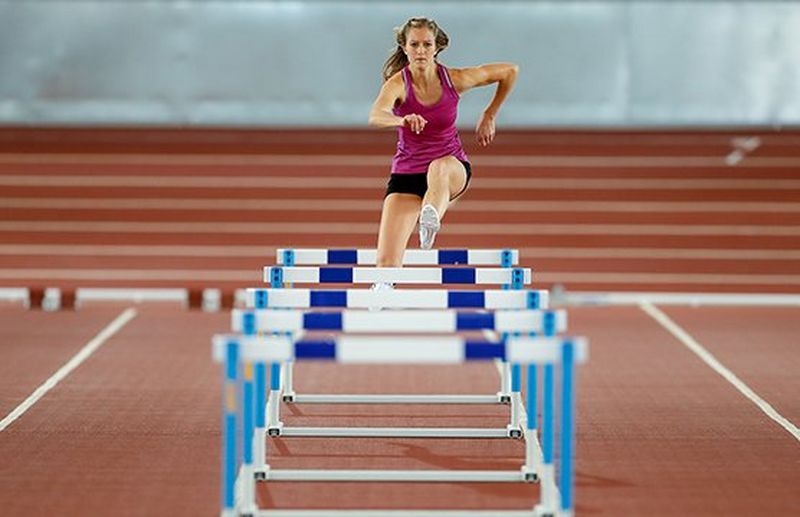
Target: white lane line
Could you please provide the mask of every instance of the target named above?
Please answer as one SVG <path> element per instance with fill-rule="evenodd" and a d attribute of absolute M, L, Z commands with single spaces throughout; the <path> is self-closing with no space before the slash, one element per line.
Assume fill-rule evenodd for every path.
<path fill-rule="evenodd" d="M 217 235 L 227 233 L 265 235 L 269 234 L 352 235 L 374 235 L 378 229 L 378 223 L 364 222 L 161 222 L 93 221 L 12 221 L 0 221 L 0 232 L 123 233 L 150 233 L 154 234 L 175 233 L 207 233 Z M 658 235 L 687 236 L 793 237 L 800 236 L 800 225 L 699 225 L 677 224 L 606 224 L 466 223 L 444 224 L 443 233 L 450 235 L 472 235 L 477 234 L 500 235 L 627 235 L 654 236 Z"/>
<path fill-rule="evenodd" d="M 313 199 L 291 198 L 269 199 L 202 199 L 168 198 L 67 198 L 58 197 L 35 198 L 0 198 L 0 208 L 77 210 L 90 209 L 115 210 L 160 210 L 183 211 L 199 210 L 218 211 L 307 211 L 311 210 L 352 212 L 357 211 L 380 211 L 381 200 L 349 199 Z M 534 212 L 605 212 L 626 213 L 639 212 L 654 213 L 658 212 L 709 213 L 734 212 L 793 213 L 800 212 L 800 203 L 786 202 L 706 202 L 698 204 L 694 201 L 560 201 L 470 200 L 458 201 L 458 211 Z"/>
<path fill-rule="evenodd" d="M 304 166 L 389 167 L 391 160 L 391 155 L 362 154 L 337 155 L 325 154 L 304 155 L 292 154 L 267 154 L 253 155 L 231 154 L 136 154 L 116 153 L 110 154 L 94 153 L 0 153 L 0 163 L 41 164 L 55 163 L 64 164 L 119 164 L 142 165 L 212 165 L 217 166 L 255 165 Z M 611 167 L 616 168 L 639 167 L 679 168 L 722 168 L 726 166 L 724 158 L 715 156 L 583 156 L 561 155 L 491 155 L 472 157 L 473 164 L 481 166 L 528 167 Z M 749 159 L 746 163 L 748 167 L 800 167 L 800 157 L 761 157 Z"/>
<path fill-rule="evenodd" d="M 0 433 L 21 416 L 62 380 L 66 377 L 89 357 L 126 324 L 138 314 L 134 308 L 128 308 L 119 315 L 107 326 L 93 338 L 73 357 L 41 385 L 26 399 L 6 416 L 0 423 Z"/>
<path fill-rule="evenodd" d="M 756 405 L 759 409 L 800 441 L 800 429 L 779 413 L 767 402 L 757 394 L 731 371 L 722 364 L 705 348 L 664 313 L 649 302 L 641 302 L 639 307 L 664 327 L 677 339 L 711 368 L 736 388 L 739 392 Z"/>
<path fill-rule="evenodd" d="M 350 189 L 374 189 L 383 187 L 386 177 L 328 176 L 191 176 L 155 176 L 115 175 L 111 176 L 71 174 L 46 175 L 42 174 L 0 174 L 0 185 L 12 187 L 116 187 L 139 188 L 205 188 L 253 189 L 258 188 L 287 189 L 308 188 L 310 184 L 317 188 Z M 714 178 L 544 178 L 530 177 L 526 178 L 478 177 L 471 184 L 472 189 L 533 189 L 556 190 L 570 189 L 577 190 L 667 190 L 800 190 L 800 180 L 788 179 Z"/>
<path fill-rule="evenodd" d="M 218 245 L 137 245 L 21 244 L 0 244 L 0 256 L 26 255 L 35 256 L 103 256 L 124 257 L 128 256 L 145 257 L 222 257 L 231 258 L 260 257 L 266 260 L 274 260 L 278 246 Z M 525 247 L 518 248 L 521 254 L 535 261 L 543 258 L 604 259 L 614 258 L 621 259 L 676 259 L 699 260 L 800 260 L 800 250 L 746 249 L 718 249 L 706 248 L 686 249 L 668 248 L 552 247 Z"/>

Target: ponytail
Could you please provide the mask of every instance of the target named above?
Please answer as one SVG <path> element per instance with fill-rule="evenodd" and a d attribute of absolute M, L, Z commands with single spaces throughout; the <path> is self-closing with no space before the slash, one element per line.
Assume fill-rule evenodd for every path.
<path fill-rule="evenodd" d="M 401 45 L 398 45 L 394 51 L 385 62 L 382 70 L 383 80 L 386 81 L 396 73 L 405 67 L 409 63 L 408 58 Z"/>

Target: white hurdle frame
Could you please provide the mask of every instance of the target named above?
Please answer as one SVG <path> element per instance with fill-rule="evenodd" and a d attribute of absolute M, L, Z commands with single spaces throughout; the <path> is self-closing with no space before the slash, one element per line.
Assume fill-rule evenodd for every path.
<path fill-rule="evenodd" d="M 497 275 L 510 274 L 501 291 L 485 291 L 487 308 L 501 308 L 503 302 L 496 300 L 500 293 L 507 293 L 503 303 L 520 304 L 520 296 L 508 291 L 525 292 L 526 308 L 546 309 L 549 305 L 548 291 L 520 291 L 524 284 L 530 283 L 530 270 L 511 267 L 519 264 L 519 251 L 515 249 L 496 249 L 414 250 L 404 251 L 403 265 L 454 265 L 458 264 L 500 266 L 504 269 L 488 271 L 481 280 L 489 280 L 488 275 L 493 275 L 489 283 L 498 283 Z M 510 389 L 520 383 L 511 377 L 519 371 L 506 365 L 502 368 L 499 391 L 491 395 L 354 395 L 296 394 L 293 383 L 292 362 L 286 362 L 281 370 L 281 380 L 278 384 L 283 393 L 282 400 L 288 403 L 336 403 L 496 404 L 511 404 L 512 421 L 509 425 L 509 436 L 519 436 L 513 429 L 514 415 L 520 413 L 519 400 Z M 376 249 L 294 249 L 278 248 L 276 262 L 281 266 L 312 265 L 375 265 L 377 256 Z M 346 290 L 348 307 L 362 307 L 369 302 L 368 308 L 439 308 L 444 290 L 424 290 L 383 292 L 380 300 L 370 290 Z M 284 278 L 284 268 L 264 268 L 264 280 L 274 288 L 280 288 L 291 282 L 320 281 L 318 271 L 314 280 L 314 268 L 295 268 L 293 278 Z M 414 268 L 412 280 L 423 282 L 444 283 L 441 274 L 436 279 L 436 270 L 423 270 L 424 278 L 419 278 L 420 268 Z M 264 290 L 247 290 L 248 307 L 258 307 L 258 294 L 269 296 Z M 402 268 L 368 268 L 377 271 L 374 276 L 394 278 Z M 292 289 L 301 293 L 308 293 L 310 302 L 311 290 Z M 371 274 L 366 268 L 360 268 L 361 276 Z M 420 304 L 419 299 L 428 300 L 426 304 Z M 285 300 L 291 307 L 292 302 Z"/>
<path fill-rule="evenodd" d="M 531 270 L 527 268 L 507 267 L 519 258 L 517 250 L 484 250 L 485 254 L 494 254 L 493 260 L 500 260 L 502 268 L 440 268 L 302 267 L 288 266 L 264 268 L 264 279 L 274 288 L 281 288 L 284 284 L 303 283 L 367 283 L 383 281 L 414 284 L 423 283 L 500 284 L 517 291 L 531 282 Z M 511 408 L 510 422 L 506 427 L 505 436 L 515 438 L 523 437 L 520 418 L 522 412 L 520 396 L 512 390 L 519 389 L 519 368 L 504 367 L 501 371 L 500 391 L 493 395 L 440 395 L 416 396 L 400 395 L 376 397 L 353 395 L 314 395 L 310 397 L 297 394 L 294 389 L 292 363 L 287 361 L 282 368 L 276 365 L 271 366 L 272 377 L 280 380 L 271 382 L 269 400 L 269 432 L 272 436 L 281 434 L 282 425 L 278 413 L 279 402 L 330 403 L 419 403 L 450 404 L 454 403 L 475 404 L 509 404 Z M 296 254 L 302 250 L 283 251 L 278 254 L 285 264 L 292 264 Z M 438 259 L 447 250 L 409 250 L 408 254 L 413 251 L 425 251 L 429 260 Z M 462 253 L 462 258 L 469 257 L 468 250 L 450 250 L 454 253 Z M 476 430 L 469 430 L 467 436 L 475 436 Z M 463 435 L 456 433 L 449 436 L 458 437 Z M 311 250 L 318 255 L 320 250 Z"/>
<path fill-rule="evenodd" d="M 221 335 L 213 338 L 213 357 L 224 365 L 224 404 L 223 517 L 265 515 L 307 516 L 306 510 L 262 510 L 257 507 L 255 496 L 255 480 L 312 481 L 367 481 L 498 482 L 533 481 L 539 472 L 542 484 L 540 503 L 529 512 L 499 510 L 479 513 L 468 511 L 426 511 L 423 515 L 515 515 L 571 517 L 573 513 L 574 460 L 573 455 L 575 387 L 575 365 L 588 359 L 588 344 L 584 338 L 512 337 L 500 342 L 468 342 L 457 337 L 449 337 L 448 346 L 426 347 L 423 352 L 413 347 L 398 347 L 396 340 L 362 336 L 341 336 L 333 341 L 298 341 L 289 336 L 259 337 L 255 336 Z M 254 463 L 255 455 L 265 453 L 265 447 L 259 451 L 258 414 L 258 375 L 251 365 L 300 359 L 323 359 L 346 363 L 414 363 L 455 364 L 470 360 L 487 360 L 492 358 L 503 358 L 521 365 L 543 365 L 545 369 L 543 427 L 544 448 L 540 463 L 533 450 L 533 439 L 527 444 L 526 462 L 520 471 L 454 471 L 340 470 L 302 470 L 276 469 Z M 554 477 L 553 441 L 555 422 L 553 408 L 553 370 L 556 366 L 561 368 L 562 397 L 561 416 L 561 466 L 558 484 Z M 236 439 L 239 419 L 243 428 L 242 461 L 239 465 Z M 321 510 L 315 515 L 354 515 L 352 510 Z M 527 432 L 536 435 L 536 422 L 532 417 L 527 423 Z M 536 414 L 535 393 L 528 401 L 530 413 Z M 363 515 L 377 515 L 377 511 L 362 511 Z M 237 407 L 242 416 L 237 420 Z"/>

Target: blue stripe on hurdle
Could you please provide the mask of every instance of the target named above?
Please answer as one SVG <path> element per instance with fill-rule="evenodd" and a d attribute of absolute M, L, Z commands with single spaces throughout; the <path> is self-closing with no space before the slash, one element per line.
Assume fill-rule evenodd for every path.
<path fill-rule="evenodd" d="M 254 393 L 253 380 L 246 375 L 242 384 L 243 404 L 243 429 L 244 433 L 243 444 L 243 460 L 245 464 L 249 465 L 253 463 L 253 440 L 248 438 L 253 435 L 255 426 L 254 421 Z"/>
<path fill-rule="evenodd" d="M 439 250 L 438 255 L 438 264 L 442 265 L 447 264 L 468 264 L 468 250 Z"/>
<path fill-rule="evenodd" d="M 307 330 L 342 330 L 343 318 L 341 312 L 312 312 L 303 314 L 303 328 Z"/>
<path fill-rule="evenodd" d="M 539 292 L 535 291 L 527 291 L 527 308 L 532 309 L 537 309 L 541 307 L 541 297 Z"/>
<path fill-rule="evenodd" d="M 574 462 L 572 455 L 574 427 L 574 344 L 570 341 L 566 341 L 562 348 L 562 382 L 561 437 L 561 462 L 559 487 L 561 495 L 561 511 L 571 509 L 572 505 L 574 476 L 573 472 Z"/>
<path fill-rule="evenodd" d="M 239 346 L 238 341 L 232 340 L 227 343 L 226 356 L 226 381 L 235 381 L 237 378 L 237 366 L 239 355 Z"/>
<path fill-rule="evenodd" d="M 254 294 L 254 308 L 258 309 L 268 308 L 268 292 L 263 289 L 257 289 Z"/>
<path fill-rule="evenodd" d="M 554 336 L 556 333 L 556 313 L 553 311 L 546 311 L 543 315 L 543 334 L 546 336 Z"/>
<path fill-rule="evenodd" d="M 223 495 L 224 507 L 231 510 L 234 506 L 236 470 L 236 423 L 237 417 L 236 413 L 225 413 L 224 420 L 224 436 L 225 458 L 223 488 Z"/>
<path fill-rule="evenodd" d="M 270 270 L 270 286 L 274 288 L 282 287 L 283 283 L 283 268 L 279 267 L 272 267 Z"/>
<path fill-rule="evenodd" d="M 347 307 L 347 292 L 342 290 L 326 291 L 322 291 L 312 290 L 310 294 L 310 307 Z"/>
<path fill-rule="evenodd" d="M 295 357 L 298 359 L 336 359 L 336 347 L 335 343 L 329 340 L 303 340 L 295 343 Z"/>
<path fill-rule="evenodd" d="M 357 264 L 358 260 L 357 254 L 357 250 L 353 249 L 332 249 L 327 251 L 327 264 Z"/>
<path fill-rule="evenodd" d="M 512 268 L 512 276 L 511 289 L 516 290 L 522 289 L 524 286 L 524 268 Z"/>
<path fill-rule="evenodd" d="M 288 266 L 294 266 L 295 264 L 295 254 L 294 250 L 288 249 L 283 251 L 283 265 Z"/>
<path fill-rule="evenodd" d="M 465 342 L 464 354 L 466 360 L 483 360 L 499 358 L 500 359 L 505 360 L 506 354 L 506 345 L 504 342 L 472 341 L 469 340 Z"/>
<path fill-rule="evenodd" d="M 476 284 L 476 268 L 442 268 L 441 271 L 442 283 L 469 284 Z"/>
<path fill-rule="evenodd" d="M 553 460 L 554 444 L 553 446 L 554 434 L 554 366 L 551 364 L 545 364 L 543 368 L 544 372 L 543 381 L 543 401 L 542 418 L 543 422 L 542 439 L 542 446 L 543 462 L 546 464 L 552 464 Z"/>
<path fill-rule="evenodd" d="M 353 268 L 333 268 L 321 267 L 319 270 L 319 281 L 322 283 L 352 283 L 353 279 Z"/>
<path fill-rule="evenodd" d="M 265 427 L 266 419 L 266 363 L 260 362 L 255 364 L 254 370 L 255 378 L 256 411 L 255 416 L 256 427 L 262 428 Z"/>
<path fill-rule="evenodd" d="M 484 291 L 454 292 L 448 292 L 448 308 L 481 308 L 485 307 L 485 295 Z"/>
<path fill-rule="evenodd" d="M 494 313 L 473 313 L 468 312 L 464 313 L 457 313 L 456 318 L 456 326 L 458 331 L 474 330 L 493 329 L 495 324 Z"/>
<path fill-rule="evenodd" d="M 527 405 L 526 409 L 528 418 L 527 427 L 530 430 L 537 429 L 538 407 L 537 365 L 532 363 L 527 365 Z"/>
<path fill-rule="evenodd" d="M 521 392 L 521 365 L 516 363 L 512 364 L 511 379 L 511 392 Z"/>
<path fill-rule="evenodd" d="M 270 363 L 270 390 L 275 391 L 280 390 L 281 374 L 281 363 Z"/>
<path fill-rule="evenodd" d="M 242 333 L 246 335 L 256 335 L 256 318 L 255 313 L 251 312 L 242 312 Z"/>

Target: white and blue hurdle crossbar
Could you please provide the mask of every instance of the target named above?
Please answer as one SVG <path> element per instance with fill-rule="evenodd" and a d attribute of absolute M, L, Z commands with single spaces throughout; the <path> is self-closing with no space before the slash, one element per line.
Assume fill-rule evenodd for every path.
<path fill-rule="evenodd" d="M 370 309 L 376 307 L 387 309 L 461 309 L 469 308 L 494 310 L 503 309 L 547 309 L 549 305 L 549 292 L 545 290 L 462 290 L 428 289 L 375 291 L 370 289 L 348 289 L 344 290 L 320 289 L 248 288 L 246 291 L 245 304 L 247 308 L 263 309 L 270 308 L 341 308 Z"/>
<path fill-rule="evenodd" d="M 343 335 L 334 339 L 296 340 L 289 336 L 267 336 L 218 335 L 213 338 L 213 357 L 224 364 L 224 410 L 222 486 L 223 502 L 222 516 L 247 515 L 274 515 L 273 511 L 257 509 L 254 481 L 261 479 L 292 481 L 405 481 L 474 482 L 533 481 L 538 476 L 542 484 L 540 504 L 529 512 L 513 512 L 514 515 L 548 515 L 567 517 L 573 516 L 575 404 L 575 365 L 588 359 L 588 344 L 583 337 L 512 337 L 499 341 L 469 340 L 451 336 L 429 338 L 438 340 L 435 346 L 398 346 L 397 338 L 382 338 Z M 342 363 L 418 363 L 451 364 L 495 359 L 513 362 L 530 367 L 544 365 L 541 458 L 537 458 L 532 443 L 527 446 L 525 464 L 520 471 L 442 471 L 354 470 L 294 470 L 272 469 L 265 463 L 258 465 L 254 458 L 266 458 L 262 431 L 266 423 L 262 405 L 266 376 L 265 363 L 300 360 L 324 360 Z M 558 427 L 561 436 L 559 474 L 556 482 L 554 461 L 555 411 L 555 367 L 560 367 L 560 389 L 562 394 Z M 535 376 L 532 383 L 529 376 L 528 414 L 532 416 L 526 424 L 526 432 L 535 437 L 537 430 L 537 389 Z M 351 510 L 321 510 L 318 515 L 351 514 Z M 281 510 L 281 515 L 307 515 L 304 510 L 294 512 Z M 504 511 L 487 513 L 494 515 L 511 514 Z M 471 511 L 458 511 L 459 515 L 470 515 Z M 237 436 L 244 436 L 240 445 Z"/>
<path fill-rule="evenodd" d="M 264 282 L 269 283 L 271 287 L 280 287 L 286 283 L 302 283 L 323 284 L 327 283 L 368 284 L 383 282 L 398 284 L 459 284 L 482 285 L 488 284 L 520 286 L 531 283 L 532 274 L 530 268 L 517 268 L 433 267 L 396 268 L 380 267 L 340 267 L 268 266 L 264 269 Z"/>
<path fill-rule="evenodd" d="M 515 249 L 438 249 L 436 250 L 406 250 L 403 257 L 402 264 L 419 266 L 430 265 L 455 265 L 496 266 L 509 267 L 519 264 L 519 252 Z M 375 266 L 377 262 L 377 249 L 300 249 L 278 248 L 276 264 L 286 266 L 325 265 L 352 265 Z"/>
<path fill-rule="evenodd" d="M 248 334 L 264 332 L 335 331 L 354 333 L 376 333 L 387 332 L 410 333 L 445 333 L 487 330 L 506 333 L 517 332 L 533 332 L 548 335 L 565 332 L 567 324 L 566 310 L 501 310 L 489 312 L 450 310 L 416 310 L 412 311 L 390 310 L 375 312 L 352 310 L 310 311 L 271 309 L 233 309 L 231 315 L 232 331 Z"/>

